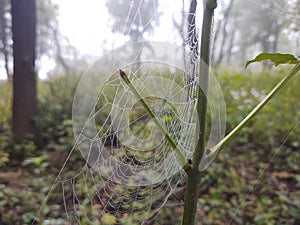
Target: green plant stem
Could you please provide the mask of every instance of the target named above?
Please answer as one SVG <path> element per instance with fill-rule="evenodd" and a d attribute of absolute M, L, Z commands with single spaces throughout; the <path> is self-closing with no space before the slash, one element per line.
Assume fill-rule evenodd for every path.
<path fill-rule="evenodd" d="M 197 106 L 197 110 L 199 121 L 197 124 L 197 130 L 199 131 L 199 135 L 197 143 L 196 148 L 193 155 L 192 160 L 193 167 L 187 172 L 187 184 L 186 188 L 184 206 L 184 210 L 182 220 L 182 225 L 194 225 L 195 223 L 198 197 L 200 186 L 200 181 L 204 174 L 203 172 L 199 171 L 198 167 L 205 150 L 205 135 L 206 121 L 207 103 L 207 99 L 206 95 L 208 88 L 209 67 L 210 61 L 210 53 L 211 31 L 212 22 L 214 10 L 217 6 L 217 0 L 208 0 L 205 5 L 204 12 L 202 31 L 200 63 L 199 84 L 199 88 Z"/>
<path fill-rule="evenodd" d="M 209 156 L 212 154 L 218 154 L 223 146 L 231 140 L 247 123 L 249 121 L 270 101 L 277 92 L 283 88 L 286 83 L 300 71 L 300 63 L 297 63 L 292 69 L 278 84 L 274 87 L 264 99 L 264 100 L 259 103 L 239 124 L 228 134 L 213 148 L 210 150 L 212 150 Z"/>
<path fill-rule="evenodd" d="M 119 72 L 121 77 L 132 92 L 139 101 L 148 114 L 154 122 L 156 125 L 165 136 L 166 139 L 172 147 L 177 157 L 178 161 L 181 166 L 183 170 L 187 171 L 191 168 L 191 164 L 190 164 L 181 150 L 175 142 L 168 132 L 164 127 L 159 121 L 148 105 L 144 100 L 142 97 L 131 82 L 128 77 L 124 71 L 120 70 Z"/>

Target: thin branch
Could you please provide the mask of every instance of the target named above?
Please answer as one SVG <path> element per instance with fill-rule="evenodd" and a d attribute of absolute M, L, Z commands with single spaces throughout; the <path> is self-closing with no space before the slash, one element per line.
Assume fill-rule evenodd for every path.
<path fill-rule="evenodd" d="M 211 153 L 206 157 L 215 157 L 215 155 L 219 153 L 222 147 L 230 141 L 252 118 L 270 101 L 276 93 L 284 87 L 286 83 L 300 71 L 300 63 L 298 63 L 298 64 L 294 66 L 290 72 L 273 88 L 265 98 L 265 99 L 258 104 L 238 125 L 228 134 L 216 145 L 211 149 Z"/>
<path fill-rule="evenodd" d="M 123 80 L 130 89 L 135 96 L 139 101 L 148 114 L 153 120 L 156 125 L 165 136 L 166 139 L 172 147 L 177 157 L 178 161 L 181 166 L 183 170 L 187 171 L 191 168 L 191 164 L 190 163 L 185 157 L 185 156 L 182 151 L 178 146 L 171 136 L 170 136 L 168 132 L 164 127 L 159 121 L 148 105 L 136 89 L 129 79 L 126 73 L 120 69 L 119 72 L 120 75 Z"/>

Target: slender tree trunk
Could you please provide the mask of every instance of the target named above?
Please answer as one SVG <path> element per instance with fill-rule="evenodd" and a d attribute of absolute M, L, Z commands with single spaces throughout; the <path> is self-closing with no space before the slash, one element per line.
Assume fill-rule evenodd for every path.
<path fill-rule="evenodd" d="M 4 65 L 7 77 L 8 81 L 11 74 L 9 68 L 9 55 L 7 42 L 5 43 L 3 43 L 3 47 L 4 61 Z"/>
<path fill-rule="evenodd" d="M 220 19 L 219 19 L 214 29 L 215 31 L 213 38 L 212 45 L 212 65 L 216 64 L 215 63 L 216 53 L 217 42 L 219 37 L 220 32 L 221 28 L 220 30 L 222 24 L 222 20 Z"/>
<path fill-rule="evenodd" d="M 13 56 L 14 60 L 13 73 L 13 125 L 14 139 L 18 141 L 25 137 L 28 134 L 34 134 L 34 127 L 32 122 L 32 118 L 35 114 L 37 105 L 36 82 L 35 64 L 36 24 L 36 9 L 35 0 L 11 0 L 12 8 L 12 21 L 13 43 Z"/>
<path fill-rule="evenodd" d="M 277 52 L 277 49 L 279 37 L 281 29 L 282 26 L 279 24 L 277 22 L 273 31 L 274 40 L 273 41 L 272 46 L 272 50 L 273 52 Z"/>
<path fill-rule="evenodd" d="M 216 63 L 217 65 L 221 63 L 224 56 L 224 53 L 225 43 L 227 39 L 227 35 L 228 33 L 226 29 L 227 27 L 229 16 L 231 10 L 233 5 L 233 1 L 235 0 L 231 0 L 224 14 L 224 19 L 223 17 L 224 24 L 223 22 L 222 37 L 222 41 L 220 47 L 220 51 L 218 59 L 217 58 Z"/>
<path fill-rule="evenodd" d="M 58 28 L 55 28 L 51 31 L 53 32 L 53 36 L 55 44 L 57 49 L 56 58 L 58 62 L 62 65 L 64 71 L 68 76 L 70 73 L 70 69 L 65 60 L 62 54 L 61 43 L 60 45 L 59 37 L 59 33 L 57 29 Z"/>
<path fill-rule="evenodd" d="M 226 54 L 227 58 L 227 64 L 229 65 L 231 63 L 232 51 L 232 50 L 234 46 L 236 35 L 236 29 L 232 29 L 231 33 L 230 38 L 229 46 L 228 46 Z M 234 17 L 234 21 L 233 23 L 234 27 L 237 27 L 238 23 L 238 21 L 237 16 Z"/>
<path fill-rule="evenodd" d="M 1 50 L 4 56 L 4 65 L 7 77 L 8 80 L 10 74 L 9 67 L 9 54 L 8 37 L 7 33 L 8 27 L 7 21 L 5 17 L 5 8 L 6 10 L 5 2 L 4 0 L 0 0 L 0 26 L 1 32 L 0 30 L 1 35 L 2 45 L 2 50 Z"/>

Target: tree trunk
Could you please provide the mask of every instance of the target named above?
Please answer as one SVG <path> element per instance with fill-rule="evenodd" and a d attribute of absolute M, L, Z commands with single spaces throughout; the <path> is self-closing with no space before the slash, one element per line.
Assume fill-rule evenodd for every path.
<path fill-rule="evenodd" d="M 277 49 L 279 37 L 282 27 L 282 25 L 280 23 L 276 22 L 275 21 L 273 32 L 274 39 L 272 43 L 272 50 L 273 52 L 277 52 Z"/>
<path fill-rule="evenodd" d="M 62 52 L 61 45 L 59 39 L 59 33 L 57 28 L 55 28 L 51 31 L 53 32 L 53 36 L 57 51 L 56 49 L 56 59 L 61 65 L 62 66 L 65 73 L 65 74 L 70 75 L 70 69 L 64 58 L 62 54 L 63 50 Z"/>
<path fill-rule="evenodd" d="M 32 119 L 36 112 L 37 103 L 36 82 L 35 64 L 36 24 L 36 9 L 35 0 L 11 0 L 12 12 L 12 21 L 13 43 L 13 63 L 14 61 L 13 70 L 13 127 L 14 139 L 18 141 L 30 134 L 34 134 L 34 127 L 32 121 Z"/>
<path fill-rule="evenodd" d="M 228 34 L 227 30 L 226 30 L 229 18 L 229 15 L 233 5 L 233 1 L 235 0 L 231 0 L 225 12 L 224 11 L 224 16 L 223 21 L 224 21 L 223 25 L 222 34 L 222 41 L 220 46 L 220 50 L 218 59 L 216 61 L 216 65 L 219 65 L 221 63 L 224 56 L 224 53 L 225 43 L 227 39 L 227 34 Z"/>
<path fill-rule="evenodd" d="M 236 37 L 236 29 L 232 29 L 229 41 L 229 45 L 227 49 L 226 55 L 227 57 L 227 65 L 230 65 L 231 61 L 232 53 L 232 49 L 233 49 Z M 236 16 L 235 15 L 234 20 L 233 24 L 235 28 L 236 27 L 238 26 L 238 17 Z"/>
<path fill-rule="evenodd" d="M 7 30 L 9 29 L 8 26 L 7 19 L 5 18 L 6 8 L 6 3 L 4 0 L 0 0 L 0 31 L 1 35 L 2 47 L 1 52 L 3 53 L 4 57 L 4 67 L 6 72 L 7 78 L 8 80 L 10 73 L 9 68 L 8 63 L 9 65 L 9 54 L 8 37 Z"/>
<path fill-rule="evenodd" d="M 221 28 L 222 22 L 221 18 L 220 20 L 219 18 L 217 23 L 214 28 L 215 32 L 213 37 L 212 46 L 212 57 L 211 61 L 212 65 L 215 65 L 216 51 L 217 43 L 219 36 Z"/>

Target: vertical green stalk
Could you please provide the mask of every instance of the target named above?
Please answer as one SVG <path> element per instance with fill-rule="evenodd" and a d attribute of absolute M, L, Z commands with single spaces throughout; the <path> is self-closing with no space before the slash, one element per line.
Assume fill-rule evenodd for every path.
<path fill-rule="evenodd" d="M 187 173 L 187 184 L 185 196 L 183 217 L 182 218 L 182 225 L 193 225 L 195 224 L 198 196 L 200 185 L 201 177 L 203 176 L 203 172 L 198 169 L 200 162 L 205 150 L 205 133 L 206 123 L 207 101 L 206 92 L 207 94 L 208 86 L 209 67 L 210 61 L 210 48 L 212 24 L 214 10 L 217 6 L 217 0 L 206 0 L 204 11 L 203 23 L 202 30 L 201 49 L 200 59 L 199 87 L 197 108 L 198 118 L 199 118 L 198 129 L 199 135 L 196 147 L 192 159 L 192 167 Z"/>

